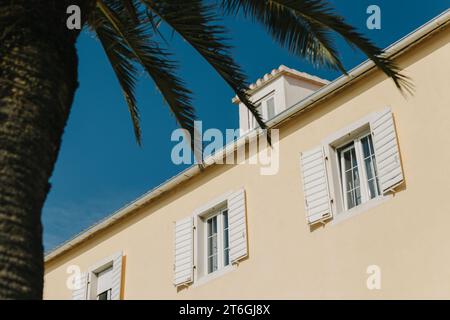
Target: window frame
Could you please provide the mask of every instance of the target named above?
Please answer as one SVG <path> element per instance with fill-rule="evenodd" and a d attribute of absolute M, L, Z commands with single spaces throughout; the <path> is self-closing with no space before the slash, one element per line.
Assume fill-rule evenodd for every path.
<path fill-rule="evenodd" d="M 362 180 L 360 176 L 360 166 L 358 158 L 357 144 L 355 140 L 350 141 L 347 145 L 336 149 L 338 155 L 337 159 L 338 158 L 340 170 L 341 185 L 343 197 L 344 211 L 350 210 L 349 205 L 348 192 L 355 193 L 357 189 L 359 189 L 360 199 L 358 204 L 355 197 L 354 201 L 353 199 L 354 205 L 352 208 L 359 205 L 364 202 L 362 198 L 363 194 L 361 183 Z M 351 168 L 347 169 L 345 166 L 345 153 L 348 152 L 352 153 L 352 150 L 354 150 L 356 166 L 353 165 L 353 160 L 351 155 Z M 353 181 L 352 189 L 348 190 L 347 187 L 348 183 L 347 180 L 347 172 L 351 170 L 352 180 L 357 181 L 354 178 L 355 167 L 358 178 L 358 186 L 355 186 L 355 183 Z"/>
<path fill-rule="evenodd" d="M 378 176 L 375 165 L 373 165 L 375 176 L 377 195 L 371 198 L 370 193 L 368 174 L 365 164 L 364 152 L 362 142 L 363 138 L 369 137 L 372 141 L 372 152 L 373 150 L 373 139 L 370 130 L 360 133 L 338 146 L 334 147 L 335 151 L 337 154 L 338 165 L 340 169 L 340 187 L 342 190 L 342 195 L 343 211 L 346 212 L 360 206 L 369 201 L 380 197 Z M 358 174 L 360 194 L 360 203 L 350 208 L 348 206 L 348 197 L 346 187 L 346 182 L 345 165 L 342 158 L 344 152 L 350 149 L 354 149 L 355 151 L 356 166 Z M 370 156 L 376 160 L 374 153 Z"/>
<path fill-rule="evenodd" d="M 361 164 L 363 168 L 363 176 L 367 184 L 365 185 L 367 197 L 367 201 L 379 197 L 381 194 L 381 188 L 378 175 L 376 163 L 377 159 L 376 158 L 373 141 L 373 137 L 371 132 L 370 132 L 364 136 L 360 136 L 361 160 Z M 373 177 L 369 179 L 365 160 L 370 157 L 371 159 L 371 166 Z M 368 145 L 369 149 L 371 153 L 368 157 L 365 156 L 364 151 L 364 145 L 362 141 L 367 137 Z M 376 195 L 372 197 L 371 196 L 370 184 L 369 180 L 375 180 L 375 187 Z M 370 137 L 370 142 L 369 140 Z"/>
<path fill-rule="evenodd" d="M 111 268 L 111 272 L 114 272 L 114 262 L 117 256 L 123 256 L 123 252 L 119 252 L 112 255 L 98 262 L 89 268 L 87 274 L 87 289 L 86 300 L 98 300 L 98 296 L 105 291 L 98 293 L 97 290 L 98 289 L 97 284 L 98 274 L 110 268 Z M 112 300 L 113 283 L 111 283 L 111 288 L 109 288 L 109 300 Z"/>
<path fill-rule="evenodd" d="M 105 300 L 111 300 L 112 292 L 112 280 L 113 264 L 111 263 L 107 263 L 109 264 L 105 267 L 101 267 L 101 269 L 99 270 L 93 271 L 93 275 L 96 277 L 96 281 L 95 290 L 96 300 L 100 300 L 99 298 L 102 294 L 106 293 L 107 299 Z M 110 278 L 111 283 L 108 284 L 108 289 L 103 291 L 99 292 L 99 281 L 101 274 L 106 272 L 106 271 L 111 273 Z"/>
<path fill-rule="evenodd" d="M 374 112 L 331 134 L 321 141 L 324 150 L 325 158 L 326 171 L 328 183 L 330 199 L 333 224 L 338 223 L 351 217 L 366 211 L 371 208 L 380 204 L 391 198 L 393 194 L 381 194 L 381 187 L 377 196 L 364 202 L 359 205 L 347 210 L 345 209 L 343 189 L 341 179 L 339 162 L 337 149 L 347 144 L 358 137 L 362 138 L 364 136 L 372 133 L 370 123 L 378 113 Z"/>
<path fill-rule="evenodd" d="M 231 262 L 231 257 L 228 265 L 211 273 L 204 272 L 207 267 L 205 254 L 206 252 L 206 240 L 205 236 L 206 232 L 203 221 L 204 219 L 209 217 L 219 210 L 226 209 L 228 210 L 228 200 L 231 195 L 233 195 L 234 191 L 228 191 L 202 206 L 196 209 L 193 214 L 194 219 L 194 244 L 193 248 L 194 252 L 193 265 L 194 265 L 193 280 L 193 287 L 199 286 L 211 280 L 221 276 L 236 269 L 238 265 Z"/>
<path fill-rule="evenodd" d="M 228 257 L 228 264 L 225 264 L 225 255 L 224 238 L 225 234 L 224 229 L 224 214 L 228 215 L 228 206 L 223 206 L 222 208 L 213 211 L 204 216 L 201 217 L 204 225 L 203 230 L 204 230 L 203 234 L 204 252 L 205 253 L 203 261 L 199 262 L 204 264 L 204 269 L 202 269 L 206 271 L 203 276 L 207 276 L 219 271 L 230 265 L 229 256 Z M 216 217 L 217 231 L 217 269 L 213 271 L 209 272 L 209 242 L 208 221 Z M 228 251 L 229 249 L 229 242 L 228 244 Z M 228 241 L 229 239 L 229 233 L 228 235 Z M 227 230 L 228 233 L 228 227 Z"/>

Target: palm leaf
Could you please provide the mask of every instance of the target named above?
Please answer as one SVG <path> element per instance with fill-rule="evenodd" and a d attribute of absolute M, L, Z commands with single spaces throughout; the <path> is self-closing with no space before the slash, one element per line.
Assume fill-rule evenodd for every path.
<path fill-rule="evenodd" d="M 212 4 L 206 4 L 200 0 L 142 0 L 149 10 L 158 16 L 183 38 L 208 62 L 233 90 L 239 98 L 242 103 L 244 103 L 254 116 L 261 128 L 267 128 L 258 110 L 250 100 L 247 94 L 248 86 L 245 76 L 241 69 L 233 59 L 230 50 L 230 46 L 226 44 L 226 29 L 217 23 L 219 19 L 217 15 L 217 6 Z"/>
<path fill-rule="evenodd" d="M 400 73 L 400 68 L 375 45 L 367 38 L 350 25 L 340 16 L 336 12 L 329 3 L 323 0 L 222 0 L 222 5 L 226 12 L 232 14 L 242 12 L 244 16 L 253 18 L 263 23 L 275 39 L 292 51 L 304 57 L 304 53 L 311 54 L 317 45 L 310 45 L 311 41 L 300 41 L 297 48 L 292 42 L 302 39 L 302 25 L 306 26 L 311 32 L 311 36 L 316 38 L 320 45 L 318 52 L 323 52 L 309 58 L 320 63 L 328 60 L 327 64 L 336 67 L 345 73 L 334 48 L 330 47 L 332 43 L 325 32 L 332 31 L 342 36 L 350 45 L 358 48 L 370 59 L 374 62 L 377 67 L 393 80 L 397 88 L 402 92 L 406 91 L 412 93 L 414 87 L 409 78 Z M 282 34 L 289 34 L 289 37 Z"/>
<path fill-rule="evenodd" d="M 139 4 L 139 1 L 135 0 L 121 0 L 123 6 L 135 24 L 139 23 L 138 13 L 138 9 L 137 8 Z"/>
<path fill-rule="evenodd" d="M 111 32 L 115 34 L 116 41 L 119 42 L 122 49 L 126 54 L 121 54 L 121 58 L 131 59 L 133 63 L 140 64 L 153 80 L 167 103 L 179 126 L 188 131 L 191 136 L 191 145 L 194 149 L 197 160 L 201 161 L 198 148 L 201 148 L 201 144 L 194 143 L 195 131 L 194 125 L 195 113 L 193 106 L 191 104 L 190 91 L 186 89 L 183 83 L 175 74 L 176 64 L 167 58 L 171 55 L 159 47 L 158 43 L 151 39 L 151 34 L 143 21 L 144 16 L 142 12 L 137 12 L 136 18 L 139 20 L 134 21 L 133 17 L 120 1 L 97 1 L 97 6 L 98 12 L 103 16 L 103 23 L 108 25 Z"/>
<path fill-rule="evenodd" d="M 271 6 L 269 2 L 261 1 L 248 2 L 244 3 L 240 1 L 231 1 L 223 0 L 222 7 L 227 13 L 237 14 L 241 9 L 245 16 L 253 19 L 262 24 L 273 38 L 289 51 L 306 59 L 315 66 L 325 66 L 347 73 L 340 60 L 339 55 L 335 48 L 329 31 L 319 25 L 300 18 L 291 10 L 281 10 L 277 7 Z"/>
<path fill-rule="evenodd" d="M 91 15 L 89 23 L 96 33 L 99 40 L 104 49 L 118 80 L 127 103 L 133 126 L 136 140 L 139 145 L 141 145 L 141 133 L 139 111 L 137 106 L 134 92 L 137 75 L 137 70 L 133 63 L 132 53 L 129 50 L 123 43 L 118 35 L 112 27 L 108 20 L 105 19 L 100 12 L 96 11 Z"/>

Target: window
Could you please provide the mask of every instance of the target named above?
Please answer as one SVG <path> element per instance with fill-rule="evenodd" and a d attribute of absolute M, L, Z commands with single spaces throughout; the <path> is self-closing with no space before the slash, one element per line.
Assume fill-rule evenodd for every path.
<path fill-rule="evenodd" d="M 72 298 L 75 300 L 121 300 L 122 272 L 122 251 L 99 261 L 92 266 L 85 272 L 80 275 L 79 283 L 74 289 L 72 293 Z"/>
<path fill-rule="evenodd" d="M 246 206 L 244 189 L 238 189 L 223 194 L 194 210 L 193 214 L 175 222 L 174 266 L 174 286 L 185 286 L 191 284 L 200 285 L 215 278 L 223 275 L 235 269 L 238 263 L 248 256 Z"/>
<path fill-rule="evenodd" d="M 205 219 L 206 228 L 207 262 L 207 273 L 210 274 L 229 265 L 229 245 L 228 222 L 228 209 L 224 209 Z"/>
<path fill-rule="evenodd" d="M 271 97 L 267 98 L 260 102 L 256 104 L 256 108 L 262 117 L 263 120 L 266 121 L 270 120 L 275 117 L 276 114 L 275 101 L 273 94 Z M 255 118 L 252 115 L 250 111 L 249 112 L 249 128 L 252 129 L 258 127 L 258 123 L 257 123 Z"/>
<path fill-rule="evenodd" d="M 110 296 L 111 290 L 111 289 L 108 290 L 103 292 L 97 296 L 97 300 L 111 300 L 111 294 Z"/>
<path fill-rule="evenodd" d="M 111 300 L 112 282 L 112 266 L 102 271 L 95 274 L 97 282 L 97 288 L 96 290 L 97 300 Z"/>
<path fill-rule="evenodd" d="M 337 149 L 339 162 L 343 198 L 346 211 L 380 195 L 379 186 L 375 165 L 375 155 L 373 149 L 372 137 L 369 133 L 355 139 L 341 148 Z"/>
<path fill-rule="evenodd" d="M 306 217 L 308 224 L 324 223 L 332 218 L 337 221 L 367 210 L 386 201 L 392 193 L 397 192 L 397 187 L 404 183 L 404 178 L 401 163 L 396 129 L 393 115 L 389 107 L 368 115 L 349 125 L 331 134 L 320 142 L 322 144 L 301 152 L 300 167 L 302 177 Z"/>

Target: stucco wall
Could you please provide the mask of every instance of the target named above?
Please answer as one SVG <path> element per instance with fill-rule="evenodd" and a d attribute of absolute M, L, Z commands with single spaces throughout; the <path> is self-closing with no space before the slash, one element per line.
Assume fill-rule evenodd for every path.
<path fill-rule="evenodd" d="M 402 56 L 399 61 L 406 74 L 413 78 L 417 89 L 414 97 L 405 99 L 383 74 L 375 72 L 313 109 L 284 124 L 280 129 L 280 171 L 275 176 L 260 176 L 258 165 L 220 166 L 210 167 L 202 174 L 141 209 L 136 214 L 46 265 L 44 298 L 49 299 L 71 299 L 71 293 L 66 287 L 66 267 L 75 263 L 85 270 L 94 263 L 122 249 L 126 257 L 123 295 L 124 299 L 328 298 L 450 298 L 450 203 L 448 199 L 450 175 L 450 66 L 448 62 L 450 55 L 450 32 L 440 32 Z M 311 231 L 305 221 L 304 201 L 299 166 L 299 153 L 319 144 L 323 138 L 365 116 L 387 106 L 391 107 L 395 118 L 406 183 L 392 199 L 362 214 L 336 224 L 330 223 Z M 173 285 L 174 221 L 191 214 L 193 210 L 225 192 L 242 186 L 246 188 L 249 255 L 235 270 L 200 286 L 177 290 Z M 382 290 L 368 290 L 366 286 L 366 267 L 373 264 L 380 266 L 382 273 Z"/>
<path fill-rule="evenodd" d="M 293 77 L 285 77 L 284 79 L 285 83 L 284 84 L 286 93 L 287 93 L 286 97 L 285 106 L 283 106 L 283 109 L 291 107 L 314 92 L 322 87 L 323 85 L 315 83 L 311 81 L 306 80 L 302 79 L 301 80 Z"/>

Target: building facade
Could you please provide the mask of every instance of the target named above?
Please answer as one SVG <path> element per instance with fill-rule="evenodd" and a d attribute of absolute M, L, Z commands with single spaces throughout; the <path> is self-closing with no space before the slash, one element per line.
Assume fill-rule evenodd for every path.
<path fill-rule="evenodd" d="M 241 137 L 232 147 L 226 147 L 207 161 L 203 171 L 194 166 L 151 191 L 116 213 L 48 254 L 45 259 L 44 299 L 219 299 L 438 298 L 450 298 L 450 202 L 446 202 L 450 188 L 450 62 L 450 12 L 448 10 L 386 50 L 414 82 L 415 93 L 405 97 L 385 75 L 367 61 L 339 79 L 330 82 L 282 66 L 257 81 L 249 90 L 269 127 L 280 130 L 276 147 L 279 164 L 275 174 L 261 175 L 261 165 L 245 161 L 239 164 L 219 164 L 221 158 L 244 151 L 245 160 L 253 156 L 248 148 L 258 131 L 254 120 L 236 98 L 232 101 L 239 105 Z"/>

